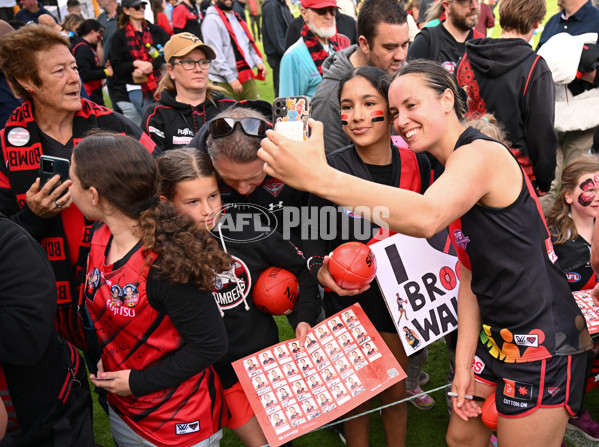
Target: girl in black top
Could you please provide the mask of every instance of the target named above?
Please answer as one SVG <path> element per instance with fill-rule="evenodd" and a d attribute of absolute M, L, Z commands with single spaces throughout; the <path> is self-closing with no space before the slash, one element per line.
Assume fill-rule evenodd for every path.
<path fill-rule="evenodd" d="M 430 175 L 430 166 L 425 155 L 417 155 L 408 150 L 400 150 L 390 144 L 390 118 L 387 99 L 390 77 L 381 69 L 365 65 L 353 71 L 340 81 L 339 96 L 343 129 L 353 144 L 328 155 L 328 163 L 335 168 L 361 178 L 397 188 L 403 187 L 419 193 L 426 189 Z M 319 208 L 318 216 L 332 215 L 323 211 L 327 208 L 334 209 L 336 221 L 331 223 L 320 221 L 318 228 L 333 228 L 335 238 L 325 237 L 304 241 L 304 247 L 311 273 L 326 288 L 323 304 L 327 316 L 331 316 L 356 302 L 360 304 L 405 371 L 408 365 L 408 358 L 387 308 L 379 288 L 375 286 L 355 291 L 345 290 L 338 286 L 329 272 L 327 254 L 343 243 L 350 241 L 369 242 L 379 230 L 379 226 L 354 214 L 352 209 L 347 210 L 339 208 L 331 202 L 312 194 L 309 205 Z M 407 412 L 406 403 L 383 409 L 382 415 L 388 446 L 395 442 L 404 444 L 407 422 Z M 344 423 L 346 439 L 359 443 L 353 445 L 368 445 L 368 417 L 364 416 Z M 381 404 L 385 404 L 403 399 L 405 395 L 405 382 L 403 381 L 380 393 Z M 350 411 L 350 415 L 361 413 L 371 407 L 369 401 Z M 412 182 L 406 182 L 408 175 L 412 178 Z"/>

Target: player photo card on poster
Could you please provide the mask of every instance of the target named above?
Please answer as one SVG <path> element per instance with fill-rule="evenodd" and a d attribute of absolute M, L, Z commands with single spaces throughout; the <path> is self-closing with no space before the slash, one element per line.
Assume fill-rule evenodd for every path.
<path fill-rule="evenodd" d="M 391 236 L 370 246 L 377 259 L 377 281 L 406 352 L 410 355 L 442 337 L 457 328 L 457 303 L 460 273 L 457 257 L 443 251 L 452 250 L 446 230 L 429 239 L 415 238 L 399 234 Z"/>
<path fill-rule="evenodd" d="M 593 335 L 593 339 L 597 340 L 599 333 L 599 307 L 594 305 L 591 295 L 591 290 L 574 291 L 573 294 L 577 304 L 585 318 L 588 328 L 590 334 Z"/>
<path fill-rule="evenodd" d="M 313 398 L 308 398 L 302 402 L 304 411 L 304 414 L 306 414 L 308 420 L 314 419 L 315 418 L 321 416 L 322 413 L 320 411 Z"/>
<path fill-rule="evenodd" d="M 294 351 L 295 338 L 273 346 L 233 363 L 234 368 L 270 445 L 276 447 L 335 419 L 392 385 L 405 378 L 405 374 L 359 305 L 355 304 L 349 308 L 320 323 L 309 332 L 305 348 Z M 248 359 L 261 368 L 259 374 L 249 370 Z M 280 345 L 284 347 L 288 356 L 278 358 Z M 267 384 L 269 390 L 258 388 L 260 381 Z M 312 340 L 311 346 L 307 348 L 308 340 Z"/>
<path fill-rule="evenodd" d="M 351 335 L 347 332 L 342 332 L 338 340 L 342 348 L 345 353 L 349 352 L 357 347 L 357 344 Z"/>
<path fill-rule="evenodd" d="M 305 346 L 308 350 L 309 351 L 315 349 L 318 345 L 318 344 L 314 335 L 309 335 L 306 337 Z"/>
<path fill-rule="evenodd" d="M 261 362 L 262 366 L 265 370 L 268 370 L 273 368 L 277 366 L 276 360 L 275 359 L 271 351 L 266 351 L 268 352 L 263 352 L 260 357 Z"/>
<path fill-rule="evenodd" d="M 272 390 L 268 381 L 265 377 L 264 375 L 258 375 L 253 378 L 254 387 L 258 395 L 261 395 Z"/>
<path fill-rule="evenodd" d="M 344 311 L 343 314 L 343 320 L 346 326 L 346 327 L 351 328 L 354 326 L 357 321 L 357 320 L 355 316 L 352 311 Z"/>
<path fill-rule="evenodd" d="M 254 377 L 255 376 L 263 373 L 263 370 L 257 357 L 250 357 L 245 360 L 244 365 L 246 372 L 250 377 Z"/>
<path fill-rule="evenodd" d="M 290 356 L 286 346 L 282 345 L 276 348 L 276 355 L 277 359 L 279 362 L 283 361 Z"/>

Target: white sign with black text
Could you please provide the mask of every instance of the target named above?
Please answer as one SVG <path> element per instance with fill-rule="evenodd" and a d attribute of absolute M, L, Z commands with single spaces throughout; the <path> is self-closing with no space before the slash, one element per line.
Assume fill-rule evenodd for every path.
<path fill-rule="evenodd" d="M 412 354 L 457 328 L 457 303 L 460 275 L 457 256 L 446 253 L 451 247 L 445 231 L 430 239 L 416 238 L 400 234 L 396 234 L 369 246 L 376 256 L 377 268 L 377 280 L 398 333 L 408 355 Z"/>

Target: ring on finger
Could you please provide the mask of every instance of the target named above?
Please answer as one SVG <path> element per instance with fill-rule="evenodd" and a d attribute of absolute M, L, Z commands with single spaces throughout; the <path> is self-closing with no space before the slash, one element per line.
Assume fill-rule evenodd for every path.
<path fill-rule="evenodd" d="M 59 201 L 55 200 L 55 204 L 57 208 L 61 208 L 61 205 L 57 202 Z"/>

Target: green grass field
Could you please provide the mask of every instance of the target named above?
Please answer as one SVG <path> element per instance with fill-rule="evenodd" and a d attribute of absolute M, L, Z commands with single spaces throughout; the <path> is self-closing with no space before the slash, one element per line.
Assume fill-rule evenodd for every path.
<path fill-rule="evenodd" d="M 437 392 L 431 395 L 436 401 L 435 407 L 427 411 L 422 411 L 409 404 L 407 443 L 408 447 L 434 447 L 446 445 L 444 439 L 449 419 L 448 413 L 443 392 Z M 439 387 L 445 384 L 448 368 L 448 359 L 447 352 L 444 342 L 439 341 L 429 347 L 429 358 L 424 370 L 430 374 L 430 382 L 424 387 L 425 391 Z M 318 430 L 294 440 L 293 444 L 297 447 L 335 447 L 343 445 L 337 435 L 328 430 Z M 107 416 L 94 400 L 94 426 L 97 443 L 105 447 L 114 447 Z M 370 415 L 371 425 L 371 437 L 370 446 L 375 447 L 385 447 L 385 439 L 378 410 Z M 595 421 L 599 421 L 599 390 L 596 389 L 586 395 L 586 406 L 590 411 Z M 272 102 L 274 98 L 272 83 L 272 75 L 270 71 L 265 82 L 258 82 L 261 99 Z M 567 432 L 566 439 L 569 447 L 597 446 L 599 443 L 591 443 L 575 433 Z M 281 340 L 293 338 L 293 333 L 284 317 L 275 317 L 278 323 Z M 221 445 L 225 447 L 240 447 L 244 445 L 229 431 L 225 429 L 225 435 Z M 546 19 L 557 12 L 557 3 L 553 0 L 547 0 L 548 11 Z M 492 32 L 492 37 L 496 37 L 501 33 L 498 23 Z M 535 46 L 539 39 L 540 32 L 535 37 Z M 379 405 L 376 400 L 374 409 Z M 262 48 L 260 41 L 258 45 Z"/>

